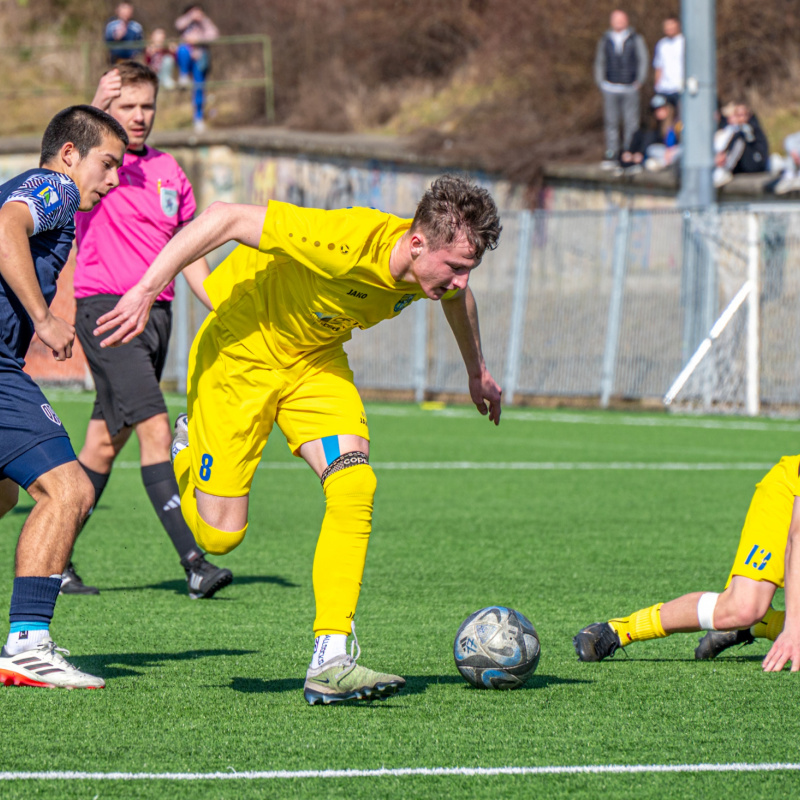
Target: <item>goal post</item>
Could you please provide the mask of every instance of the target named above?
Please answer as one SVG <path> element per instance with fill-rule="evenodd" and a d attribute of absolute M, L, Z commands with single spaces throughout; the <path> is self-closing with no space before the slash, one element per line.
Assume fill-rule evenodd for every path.
<path fill-rule="evenodd" d="M 665 406 L 670 407 L 681 391 L 740 309 L 744 306 L 747 312 L 744 351 L 745 412 L 750 416 L 757 416 L 760 410 L 759 326 L 759 226 L 757 214 L 751 212 L 748 216 L 747 233 L 747 278 L 711 327 L 709 334 L 705 337 L 665 394 L 663 400 Z"/>

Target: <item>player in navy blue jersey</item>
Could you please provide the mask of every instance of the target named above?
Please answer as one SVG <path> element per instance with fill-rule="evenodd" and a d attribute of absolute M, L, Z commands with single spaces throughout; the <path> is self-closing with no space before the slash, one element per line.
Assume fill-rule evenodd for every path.
<path fill-rule="evenodd" d="M 68 257 L 74 236 L 74 213 L 91 209 L 119 182 L 117 175 L 128 141 L 125 131 L 114 118 L 90 106 L 73 106 L 54 116 L 44 134 L 39 168 L 29 170 L 0 186 L 0 517 L 17 503 L 19 485 L 27 491 L 36 503 L 22 527 L 16 551 L 14 585 L 11 600 L 9 637 L 0 654 L 0 684 L 74 688 L 103 688 L 104 680 L 82 672 L 65 660 L 49 635 L 49 625 L 61 584 L 61 576 L 79 527 L 89 513 L 94 497 L 92 485 L 79 465 L 63 425 L 36 384 L 23 370 L 25 355 L 35 332 L 59 362 L 71 357 L 75 328 L 49 311 L 59 274 Z"/>

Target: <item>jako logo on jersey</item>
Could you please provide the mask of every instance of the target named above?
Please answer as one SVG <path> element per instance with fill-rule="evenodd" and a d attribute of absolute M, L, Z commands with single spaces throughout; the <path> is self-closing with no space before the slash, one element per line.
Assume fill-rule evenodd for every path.
<path fill-rule="evenodd" d="M 415 294 L 406 294 L 395 304 L 394 308 L 394 312 L 400 312 L 406 307 L 414 300 Z"/>
<path fill-rule="evenodd" d="M 179 206 L 178 199 L 178 192 L 173 189 L 162 188 L 160 191 L 160 200 L 162 210 L 166 216 L 173 217 L 177 215 Z"/>
<path fill-rule="evenodd" d="M 351 289 L 347 294 L 351 296 L 355 297 L 359 299 L 367 299 L 367 293 L 359 292 L 355 289 Z"/>
<path fill-rule="evenodd" d="M 62 206 L 62 200 L 53 185 L 45 182 L 36 190 L 36 196 L 41 199 L 45 213 L 49 214 Z"/>
<path fill-rule="evenodd" d="M 60 426 L 62 425 L 61 421 L 58 416 L 49 404 L 42 404 L 41 407 L 46 416 L 54 423 Z"/>

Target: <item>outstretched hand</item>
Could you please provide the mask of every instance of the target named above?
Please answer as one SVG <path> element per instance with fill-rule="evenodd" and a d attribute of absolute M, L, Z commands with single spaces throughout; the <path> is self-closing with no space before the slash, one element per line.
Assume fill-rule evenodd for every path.
<path fill-rule="evenodd" d="M 114 309 L 98 318 L 97 327 L 93 332 L 95 336 L 101 336 L 105 333 L 114 330 L 114 332 L 100 343 L 101 348 L 112 347 L 127 343 L 144 331 L 148 319 L 153 300 L 148 293 L 137 284 L 121 297 Z"/>
<path fill-rule="evenodd" d="M 488 413 L 489 418 L 495 425 L 499 424 L 501 413 L 501 389 L 485 368 L 480 376 L 469 378 L 469 390 L 471 398 L 479 412 L 485 417 Z"/>
<path fill-rule="evenodd" d="M 784 628 L 783 632 L 777 637 L 764 660 L 762 665 L 764 671 L 775 672 L 781 671 L 787 663 L 791 661 L 791 672 L 800 671 L 800 634 L 794 634 Z"/>

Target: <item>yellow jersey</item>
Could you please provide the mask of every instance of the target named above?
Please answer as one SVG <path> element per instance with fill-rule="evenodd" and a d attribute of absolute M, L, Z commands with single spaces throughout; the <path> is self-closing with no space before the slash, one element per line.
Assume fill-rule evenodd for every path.
<path fill-rule="evenodd" d="M 339 346 L 350 338 L 353 328 L 367 329 L 382 320 L 396 316 L 411 303 L 425 296 L 418 284 L 395 280 L 390 274 L 389 261 L 394 246 L 413 221 L 365 207 L 339 210 L 308 209 L 270 200 L 258 249 L 241 245 L 206 278 L 204 285 L 220 322 L 257 358 L 268 356 L 278 366 L 284 367 L 324 347 Z"/>

